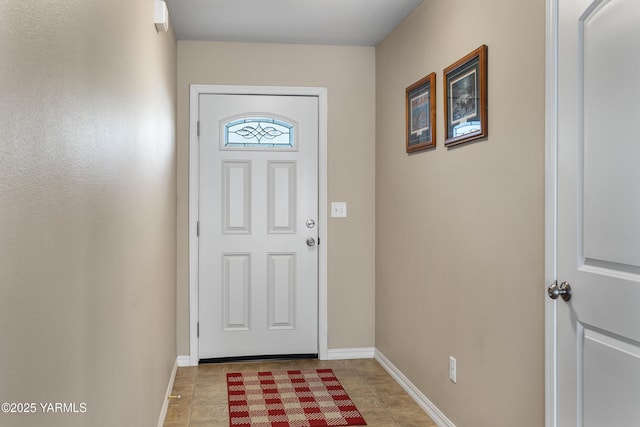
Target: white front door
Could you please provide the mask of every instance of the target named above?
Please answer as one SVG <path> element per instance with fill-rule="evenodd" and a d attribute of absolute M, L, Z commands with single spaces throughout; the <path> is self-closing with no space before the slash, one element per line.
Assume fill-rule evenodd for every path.
<path fill-rule="evenodd" d="M 557 46 L 557 207 L 556 278 L 559 284 L 567 281 L 572 291 L 569 301 L 548 299 L 549 319 L 555 319 L 555 339 L 548 341 L 558 356 L 553 361 L 553 351 L 547 353 L 554 374 L 547 378 L 557 380 L 555 393 L 552 386 L 546 390 L 556 396 L 548 409 L 557 416 L 548 418 L 548 424 L 560 427 L 640 427 L 640 133 L 637 126 L 640 115 L 640 2 L 636 0 L 557 0 L 558 11 Z"/>
<path fill-rule="evenodd" d="M 199 189 L 199 359 L 247 356 L 318 354 L 318 98 L 313 96 L 199 94 Z"/>

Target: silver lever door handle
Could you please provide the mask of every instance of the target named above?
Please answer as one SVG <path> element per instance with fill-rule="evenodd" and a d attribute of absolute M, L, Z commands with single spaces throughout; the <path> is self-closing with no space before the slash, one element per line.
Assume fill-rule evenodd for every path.
<path fill-rule="evenodd" d="M 570 301 L 572 294 L 571 286 L 568 282 L 564 282 L 559 285 L 556 282 L 548 287 L 548 295 L 551 299 L 556 300 L 559 296 L 565 301 Z"/>
<path fill-rule="evenodd" d="M 316 242 L 314 238 L 311 237 L 306 240 L 306 242 L 307 246 L 311 247 L 315 246 Z"/>

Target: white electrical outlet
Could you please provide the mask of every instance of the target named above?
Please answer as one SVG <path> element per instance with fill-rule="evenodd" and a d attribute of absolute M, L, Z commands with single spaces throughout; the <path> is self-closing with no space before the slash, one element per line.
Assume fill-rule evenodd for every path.
<path fill-rule="evenodd" d="M 450 356 L 449 365 L 449 376 L 450 380 L 454 383 L 456 383 L 456 360 L 454 357 Z"/>

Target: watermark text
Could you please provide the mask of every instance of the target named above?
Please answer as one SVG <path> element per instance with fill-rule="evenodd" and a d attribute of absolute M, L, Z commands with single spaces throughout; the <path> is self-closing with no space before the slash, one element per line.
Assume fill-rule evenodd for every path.
<path fill-rule="evenodd" d="M 3 413 L 47 413 L 82 414 L 87 412 L 87 404 L 84 402 L 5 402 L 0 405 L 0 411 Z"/>

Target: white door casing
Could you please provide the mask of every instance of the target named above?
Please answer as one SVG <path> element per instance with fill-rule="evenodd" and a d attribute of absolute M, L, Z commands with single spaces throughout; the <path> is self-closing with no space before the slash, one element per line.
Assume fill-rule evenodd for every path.
<path fill-rule="evenodd" d="M 554 281 L 570 283 L 573 295 L 569 301 L 546 299 L 546 427 L 640 426 L 640 406 L 636 404 L 640 391 L 640 204 L 640 139 L 634 129 L 640 109 L 637 99 L 640 89 L 636 73 L 640 68 L 640 4 L 636 0 L 576 1 L 549 0 L 547 17 L 547 100 L 546 271 L 547 285 Z"/>
<path fill-rule="evenodd" d="M 266 99 L 272 94 L 276 98 L 313 99 L 317 106 L 318 131 L 317 136 L 319 147 L 317 151 L 318 159 L 318 187 L 316 227 L 312 230 L 296 225 L 301 234 L 293 239 L 298 239 L 306 252 L 315 254 L 318 263 L 317 298 L 312 316 L 316 316 L 317 324 L 310 333 L 304 331 L 303 335 L 312 337 L 315 349 L 321 359 L 327 358 L 326 318 L 326 134 L 326 111 L 327 107 L 326 88 L 312 88 L 191 85 L 190 200 L 190 365 L 196 365 L 200 358 L 233 356 L 237 354 L 225 354 L 211 353 L 211 348 L 207 349 L 207 344 L 198 343 L 197 330 L 198 319 L 206 315 L 202 310 L 203 297 L 211 300 L 211 295 L 200 295 L 199 290 L 198 279 L 202 272 L 203 265 L 199 265 L 198 260 L 201 256 L 197 234 L 197 226 L 201 205 L 205 202 L 199 193 L 200 189 L 202 172 L 200 165 L 203 147 L 198 147 L 197 120 L 202 114 L 203 104 L 198 100 L 207 99 L 207 95 L 244 98 L 254 96 L 258 99 Z M 235 242 L 227 247 L 227 256 L 219 256 L 221 273 L 228 273 L 221 279 L 230 275 L 237 278 L 243 275 L 249 261 L 260 266 L 253 274 L 259 276 L 280 276 L 294 274 L 296 270 L 317 268 L 294 256 L 290 248 L 279 246 L 268 249 L 263 246 L 259 254 L 250 254 L 245 250 L 240 250 Z M 286 160 L 267 159 L 270 155 L 266 152 L 254 151 L 252 155 L 255 159 L 248 162 L 247 151 L 225 151 L 222 166 L 219 177 L 224 187 L 224 180 L 232 179 L 234 185 L 243 181 L 248 174 L 256 173 L 262 176 L 256 181 L 254 176 L 254 186 L 267 182 L 271 176 L 271 183 L 288 181 L 288 185 L 294 184 L 291 180 L 297 166 L 293 162 Z M 278 331 L 290 330 L 290 325 L 278 324 L 292 312 L 288 309 L 277 308 L 279 319 L 271 318 L 272 326 L 268 329 L 278 335 Z M 274 313 L 274 306 L 262 308 L 247 321 L 255 325 Z M 229 332 L 234 330 L 241 333 L 227 335 L 242 335 L 244 319 L 238 320 L 238 311 L 233 316 L 233 322 L 238 324 L 222 326 Z M 267 199 L 280 203 L 284 199 L 277 194 L 273 197 L 273 187 L 270 194 L 257 197 L 260 203 L 268 204 Z M 311 248 L 306 246 L 305 241 L 309 232 L 320 240 L 321 244 Z M 258 290 L 257 301 L 268 302 L 267 290 Z M 288 231 L 278 234 L 276 229 L 276 236 L 283 237 L 291 243 L 292 235 Z M 243 221 L 236 218 L 226 225 L 243 227 Z M 252 342 L 260 342 L 261 349 L 268 340 L 255 336 Z M 234 338 L 225 344 L 238 346 L 238 342 L 248 342 Z M 272 218 L 264 221 L 264 227 L 277 225 Z M 252 350 L 239 346 L 240 353 L 252 354 Z M 296 222 L 304 224 L 306 214 L 299 215 Z M 259 354 L 282 354 L 282 351 L 272 351 L 268 350 Z M 256 108 L 253 112 L 268 112 L 266 108 Z M 241 229 L 238 236 L 252 238 L 249 234 L 244 235 Z M 237 303 L 239 294 L 229 296 Z M 219 313 L 216 322 L 223 319 L 223 313 Z M 275 222 L 286 221 L 286 215 Z M 224 209 L 217 212 L 224 217 Z M 200 331 L 202 335 L 204 325 L 200 324 Z M 231 202 L 237 206 L 238 198 Z M 257 172 L 249 169 L 258 166 Z M 308 352 L 294 349 L 292 352 Z M 300 339 L 302 349 L 306 348 Z M 280 293 L 287 292 L 280 288 Z M 225 195 L 218 194 L 219 199 Z M 217 219 L 224 222 L 226 218 Z M 230 300 L 228 294 L 225 299 Z"/>

